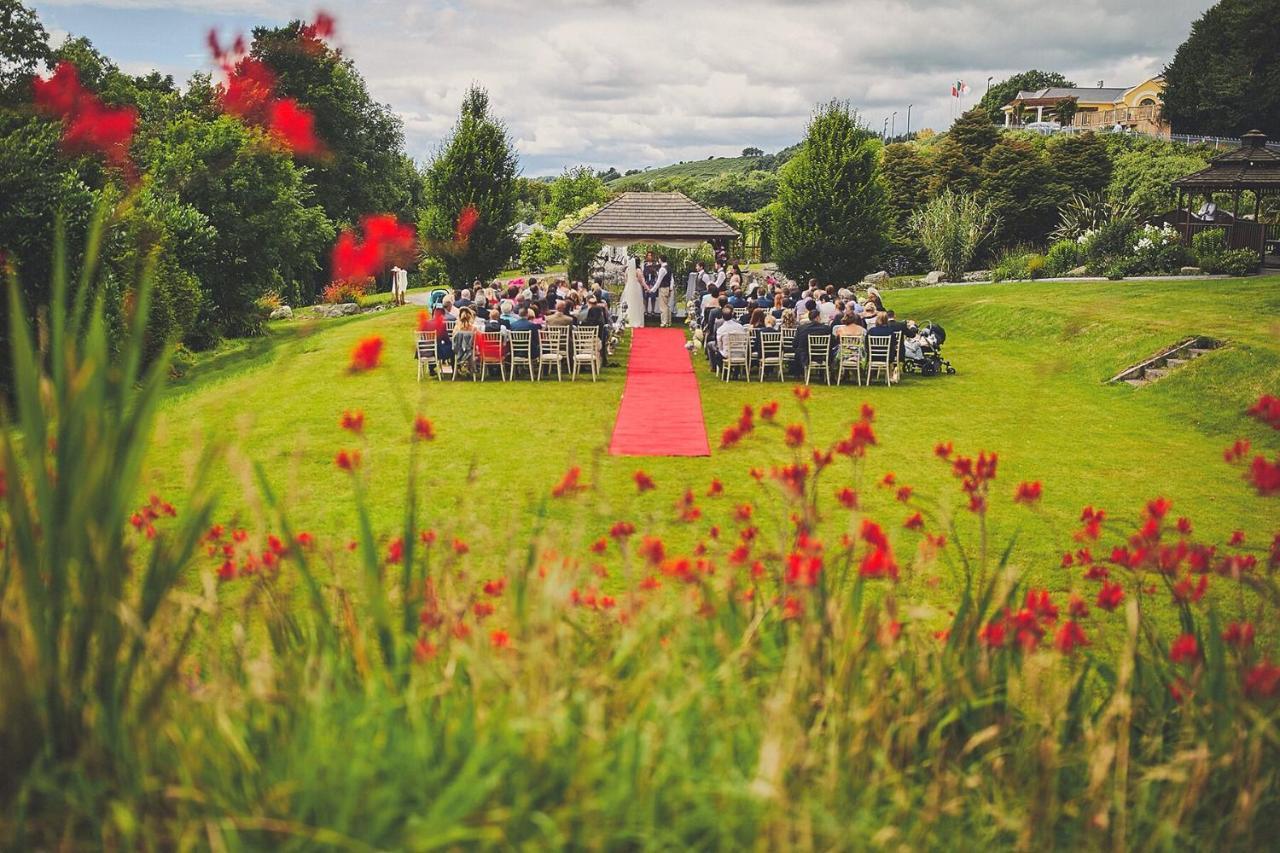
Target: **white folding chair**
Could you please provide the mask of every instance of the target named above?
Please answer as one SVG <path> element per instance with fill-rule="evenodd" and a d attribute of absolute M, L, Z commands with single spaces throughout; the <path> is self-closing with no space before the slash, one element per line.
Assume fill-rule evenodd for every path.
<path fill-rule="evenodd" d="M 809 384 L 812 370 L 816 367 L 821 368 L 825 376 L 827 384 L 831 385 L 830 374 L 830 357 L 831 335 L 809 335 L 807 339 L 808 355 L 805 372 L 805 385 Z"/>
<path fill-rule="evenodd" d="M 593 327 L 577 328 L 572 336 L 571 380 L 576 381 L 581 368 L 584 364 L 590 369 L 593 383 L 597 380 L 599 369 L 599 336 Z"/>
<path fill-rule="evenodd" d="M 749 308 L 734 308 L 733 312 L 735 319 L 741 322 L 746 318 L 750 310 Z"/>
<path fill-rule="evenodd" d="M 445 317 L 445 328 L 446 332 L 451 338 L 456 326 L 457 320 L 456 318 Z"/>
<path fill-rule="evenodd" d="M 868 335 L 867 340 L 867 380 L 868 386 L 872 381 L 872 374 L 881 371 L 884 375 L 886 387 L 893 384 L 893 351 L 899 336 L 897 332 L 891 335 Z"/>
<path fill-rule="evenodd" d="M 750 339 L 746 332 L 728 334 L 724 340 L 722 356 L 721 372 L 723 381 L 728 381 L 734 369 L 740 368 L 745 379 L 749 382 L 751 365 Z"/>
<path fill-rule="evenodd" d="M 794 341 L 797 329 L 795 328 L 780 328 L 780 332 L 782 344 L 782 357 L 786 365 L 791 364 L 794 360 L 795 356 L 794 347 Z"/>
<path fill-rule="evenodd" d="M 415 336 L 415 351 L 418 364 L 418 382 L 422 380 L 425 374 L 429 375 L 433 368 L 437 378 L 442 380 L 441 366 L 439 362 L 437 333 L 433 331 L 416 331 Z"/>
<path fill-rule="evenodd" d="M 778 331 L 766 331 L 760 333 L 760 349 L 759 368 L 760 382 L 764 381 L 767 369 L 776 368 L 779 382 L 784 380 L 785 363 L 782 347 L 782 334 Z"/>
<path fill-rule="evenodd" d="M 562 381 L 562 369 L 567 360 L 565 350 L 566 330 L 562 328 L 545 329 L 539 330 L 539 354 L 537 360 L 538 378 L 541 379 L 543 368 L 554 366 L 557 374 L 557 381 Z"/>
<path fill-rule="evenodd" d="M 510 343 L 508 359 L 508 378 L 514 380 L 517 368 L 522 367 L 526 369 L 531 380 L 537 381 L 537 374 L 535 370 L 535 361 L 532 355 L 532 330 L 510 332 Z"/>
<path fill-rule="evenodd" d="M 839 342 L 836 385 L 842 384 L 842 379 L 847 371 L 851 371 L 855 377 L 858 385 L 862 385 L 863 346 L 864 336 L 839 336 Z"/>

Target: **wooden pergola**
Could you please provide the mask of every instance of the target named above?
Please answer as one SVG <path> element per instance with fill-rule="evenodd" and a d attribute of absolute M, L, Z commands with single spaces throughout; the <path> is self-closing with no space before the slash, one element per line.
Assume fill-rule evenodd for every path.
<path fill-rule="evenodd" d="M 1206 168 L 1171 182 L 1178 192 L 1178 201 L 1173 220 L 1186 245 L 1190 246 L 1193 237 L 1199 232 L 1216 228 L 1224 230 L 1229 248 L 1247 248 L 1258 252 L 1261 265 L 1269 265 L 1269 258 L 1280 256 L 1280 223 L 1265 224 L 1261 221 L 1263 197 L 1280 195 L 1280 154 L 1266 147 L 1267 138 L 1261 131 L 1253 130 L 1242 137 L 1242 147 L 1215 157 Z M 1216 218 L 1198 215 L 1191 208 L 1198 197 L 1212 202 L 1214 195 L 1231 194 L 1233 201 L 1230 222 L 1220 221 Z M 1250 191 L 1254 197 L 1252 219 L 1241 219 L 1241 195 Z"/>
<path fill-rule="evenodd" d="M 689 248 L 708 241 L 718 248 L 740 236 L 739 232 L 681 193 L 677 192 L 624 192 L 567 232 L 571 236 L 582 236 L 598 239 L 607 245 L 626 246 L 641 243 L 653 243 L 679 248 Z"/>

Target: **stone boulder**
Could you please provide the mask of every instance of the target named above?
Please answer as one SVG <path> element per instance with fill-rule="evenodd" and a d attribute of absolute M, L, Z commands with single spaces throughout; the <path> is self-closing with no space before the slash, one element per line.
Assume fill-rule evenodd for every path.
<path fill-rule="evenodd" d="M 891 278 L 887 271 L 882 270 L 877 272 L 871 273 L 865 276 L 863 280 L 864 283 L 870 285 L 877 285 L 886 282 Z"/>
<path fill-rule="evenodd" d="M 1194 266 L 1185 266 L 1180 269 L 1180 275 L 1189 276 L 1204 274 L 1202 268 Z"/>
<path fill-rule="evenodd" d="M 328 304 L 317 306 L 316 312 L 319 316 L 329 318 L 335 318 L 353 315 L 360 313 L 360 306 L 355 303 L 341 303 L 339 304 Z"/>
<path fill-rule="evenodd" d="M 282 305 L 271 312 L 268 318 L 273 321 L 278 320 L 288 320 L 293 318 L 293 313 L 291 307 L 286 305 Z"/>
<path fill-rule="evenodd" d="M 963 281 L 968 282 L 986 282 L 991 281 L 992 275 L 990 270 L 976 270 L 967 272 L 963 276 Z"/>
<path fill-rule="evenodd" d="M 1067 277 L 1083 277 L 1088 275 L 1088 271 L 1087 266 L 1082 265 L 1068 271 L 1065 275 Z"/>
<path fill-rule="evenodd" d="M 923 279 L 926 284 L 933 285 L 939 284 L 945 280 L 945 273 L 939 270 L 935 270 L 928 273 Z"/>

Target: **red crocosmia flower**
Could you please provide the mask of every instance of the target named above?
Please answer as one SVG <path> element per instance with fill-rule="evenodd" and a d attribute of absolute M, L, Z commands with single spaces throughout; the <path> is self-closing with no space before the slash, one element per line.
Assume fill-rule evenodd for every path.
<path fill-rule="evenodd" d="M 882 477 L 881 485 L 885 487 L 892 487 L 896 482 L 896 474 L 889 472 Z"/>
<path fill-rule="evenodd" d="M 497 649 L 503 649 L 509 647 L 511 641 L 508 632 L 501 630 L 496 630 L 491 632 L 490 637 L 490 642 L 493 647 Z"/>
<path fill-rule="evenodd" d="M 1097 540 L 1101 532 L 1101 526 L 1105 518 L 1105 512 L 1101 510 L 1096 510 L 1091 506 L 1087 506 L 1082 511 L 1081 520 L 1085 525 L 1076 535 L 1077 539 Z"/>
<path fill-rule="evenodd" d="M 1280 667 L 1267 661 L 1263 661 L 1249 669 L 1245 674 L 1243 680 L 1243 687 L 1245 695 L 1256 700 L 1274 698 L 1280 691 Z"/>
<path fill-rule="evenodd" d="M 1238 529 L 1232 532 L 1229 542 L 1229 546 L 1236 547 L 1242 545 L 1245 540 L 1245 535 L 1243 531 Z"/>
<path fill-rule="evenodd" d="M 750 504 L 740 504 L 735 509 L 735 520 L 744 523 L 751 521 L 753 513 L 753 506 Z"/>
<path fill-rule="evenodd" d="M 1073 592 L 1070 597 L 1068 603 L 1068 610 L 1069 614 L 1072 619 L 1079 619 L 1086 618 L 1089 613 L 1087 603 L 1080 596 Z"/>
<path fill-rule="evenodd" d="M 875 416 L 875 411 L 869 404 L 863 403 L 860 408 L 860 416 L 862 420 L 869 423 L 873 421 Z"/>
<path fill-rule="evenodd" d="M 1171 661 L 1176 664 L 1180 664 L 1196 660 L 1199 656 L 1199 649 L 1195 634 L 1184 633 L 1177 638 L 1171 646 L 1169 654 Z"/>
<path fill-rule="evenodd" d="M 48 80 L 38 77 L 33 80 L 33 100 L 37 110 L 63 120 L 62 144 L 66 151 L 98 153 L 110 165 L 130 169 L 128 150 L 136 128 L 138 115 L 134 106 L 112 107 L 106 105 L 93 93 L 83 88 L 74 65 L 64 60 L 59 63 Z"/>
<path fill-rule="evenodd" d="M 375 335 L 363 339 L 353 348 L 349 370 L 354 373 L 365 372 L 373 369 L 378 366 L 384 342 L 382 337 Z"/>
<path fill-rule="evenodd" d="M 714 497 L 723 494 L 724 488 L 722 482 L 717 479 L 713 479 L 708 487 L 707 496 L 710 497 Z"/>
<path fill-rule="evenodd" d="M 1181 603 L 1198 603 L 1203 597 L 1208 587 L 1208 576 L 1201 574 L 1198 582 L 1193 581 L 1193 576 L 1188 574 L 1173 585 L 1172 594 L 1175 601 Z"/>
<path fill-rule="evenodd" d="M 452 543 L 452 548 L 455 553 L 460 556 L 467 554 L 470 550 L 468 544 L 463 540 L 459 538 L 455 538 Z"/>
<path fill-rule="evenodd" d="M 786 427 L 785 432 L 785 442 L 788 447 L 797 448 L 803 445 L 805 438 L 805 430 L 803 424 L 791 424 Z"/>
<path fill-rule="evenodd" d="M 223 561 L 218 570 L 218 576 L 219 580 L 224 582 L 232 580 L 236 577 L 237 571 L 235 561 L 231 559 L 227 559 Z"/>
<path fill-rule="evenodd" d="M 416 232 L 412 226 L 403 224 L 391 213 L 368 215 L 361 221 L 365 242 L 377 247 L 378 254 L 383 262 L 391 262 L 404 261 L 414 251 L 416 243 Z"/>
<path fill-rule="evenodd" d="M 1280 430 L 1280 398 L 1267 394 L 1260 397 L 1253 406 L 1247 410 L 1247 414 L 1270 426 L 1274 429 Z"/>
<path fill-rule="evenodd" d="M 809 386 L 797 386 L 793 388 L 793 396 L 799 401 L 803 403 L 811 398 L 811 390 Z"/>
<path fill-rule="evenodd" d="M 310 549 L 314 544 L 314 536 L 308 532 L 303 531 L 297 534 L 295 540 L 298 545 L 303 548 Z"/>
<path fill-rule="evenodd" d="M 786 583 L 790 585 L 799 585 L 809 587 L 816 586 L 823 568 L 823 558 L 818 555 L 808 555 L 800 553 L 792 553 L 788 555 L 785 576 Z"/>
<path fill-rule="evenodd" d="M 979 630 L 978 635 L 983 644 L 990 648 L 1000 648 L 1006 644 L 1008 623 L 1005 619 L 993 620 L 989 622 Z"/>
<path fill-rule="evenodd" d="M 762 418 L 767 421 L 771 421 L 776 417 L 780 404 L 776 401 L 771 401 L 761 406 L 759 413 Z"/>
<path fill-rule="evenodd" d="M 492 603 L 485 601 L 480 601 L 473 605 L 472 611 L 477 621 L 481 621 L 494 613 L 495 609 Z"/>
<path fill-rule="evenodd" d="M 662 563 L 665 556 L 665 548 L 661 539 L 653 536 L 645 536 L 642 540 L 638 550 L 639 555 L 651 564 L 656 565 Z"/>
<path fill-rule="evenodd" d="M 364 424 L 364 413 L 361 411 L 352 412 L 347 410 L 343 415 L 341 421 L 341 428 L 357 434 L 362 432 Z"/>
<path fill-rule="evenodd" d="M 561 480 L 552 490 L 552 496 L 556 498 L 562 498 L 580 491 L 585 490 L 586 487 L 580 483 L 581 469 L 577 466 L 573 466 L 567 470 Z"/>
<path fill-rule="evenodd" d="M 1107 580 L 1110 576 L 1110 572 L 1108 568 L 1101 564 L 1094 564 L 1089 567 L 1084 574 L 1085 579 L 1090 580 Z"/>
<path fill-rule="evenodd" d="M 1049 592 L 1045 589 L 1030 589 L 1025 595 L 1024 608 L 1033 613 L 1037 619 L 1048 622 L 1056 622 L 1059 614 L 1059 608 L 1051 602 Z"/>
<path fill-rule="evenodd" d="M 1251 622 L 1231 622 L 1222 635 L 1223 642 L 1242 650 L 1252 646 L 1255 638 L 1255 629 Z"/>
<path fill-rule="evenodd" d="M 627 538 L 635 533 L 635 526 L 629 522 L 623 521 L 618 521 L 611 527 L 609 535 L 616 540 Z"/>
<path fill-rule="evenodd" d="M 1251 448 L 1251 444 L 1248 440 L 1242 439 L 1237 439 L 1233 444 L 1225 449 L 1223 454 L 1225 463 L 1233 464 L 1241 460 L 1247 456 Z"/>
<path fill-rule="evenodd" d="M 720 449 L 730 449 L 741 440 L 742 434 L 737 427 L 731 426 L 723 429 L 720 445 Z"/>
<path fill-rule="evenodd" d="M 455 226 L 454 243 L 464 244 L 468 242 L 471 234 L 481 218 L 479 212 L 474 205 L 468 204 L 460 212 Z"/>
<path fill-rule="evenodd" d="M 1192 531 L 1192 523 L 1187 517 L 1179 517 L 1176 523 L 1176 528 L 1179 534 L 1185 536 L 1191 535 Z"/>
<path fill-rule="evenodd" d="M 901 486 L 896 493 L 896 498 L 899 502 L 906 503 L 909 501 L 913 493 L 913 488 L 909 486 Z"/>
<path fill-rule="evenodd" d="M 643 579 L 642 580 L 639 585 L 640 589 L 648 591 L 657 589 L 661 586 L 661 582 L 654 576 L 650 575 Z"/>
<path fill-rule="evenodd" d="M 315 132 L 315 116 L 291 97 L 274 100 L 271 104 L 268 130 L 271 135 L 296 155 L 311 156 L 320 153 L 322 149 L 320 142 Z"/>
<path fill-rule="evenodd" d="M 361 455 L 359 450 L 340 450 L 336 455 L 335 460 L 335 464 L 339 469 L 347 471 L 353 471 L 359 468 L 361 460 Z"/>
<path fill-rule="evenodd" d="M 263 62 L 251 57 L 243 57 L 227 70 L 227 82 L 219 90 L 219 103 L 223 111 L 250 123 L 263 124 L 268 120 L 276 83 L 275 73 Z M 224 67 L 232 61 L 224 56 Z"/>
<path fill-rule="evenodd" d="M 796 620 L 802 617 L 804 612 L 804 605 L 802 600 L 794 596 L 787 596 L 783 602 L 783 613 L 782 618 L 784 621 L 789 620 Z"/>
<path fill-rule="evenodd" d="M 435 428 L 432 421 L 423 415 L 420 414 L 415 417 L 414 428 L 414 439 L 420 441 L 432 441 L 436 436 Z"/>
<path fill-rule="evenodd" d="M 918 530 L 923 528 L 924 522 L 921 512 L 917 512 L 907 518 L 904 522 L 903 527 L 909 530 Z"/>
<path fill-rule="evenodd" d="M 897 581 L 899 574 L 899 569 L 890 552 L 887 548 L 874 548 L 865 555 L 859 566 L 859 575 L 864 578 L 875 579 L 888 578 Z"/>
<path fill-rule="evenodd" d="M 415 659 L 420 663 L 424 663 L 434 658 L 439 650 L 435 645 L 424 638 L 420 638 L 415 645 Z"/>
<path fill-rule="evenodd" d="M 315 21 L 302 27 L 299 33 L 303 38 L 313 40 L 324 40 L 332 37 L 336 28 L 335 19 L 330 15 L 322 11 L 317 13 Z"/>
<path fill-rule="evenodd" d="M 604 553 L 607 549 L 607 538 L 602 537 L 593 542 L 590 549 L 593 553 L 600 554 Z"/>
<path fill-rule="evenodd" d="M 389 543 L 388 548 L 387 562 L 390 564 L 398 564 L 403 560 L 404 544 L 402 538 L 396 538 Z"/>
<path fill-rule="evenodd" d="M 943 460 L 949 459 L 953 452 L 953 442 L 947 442 L 945 443 L 939 443 L 934 447 L 934 455 Z"/>
<path fill-rule="evenodd" d="M 1096 599 L 1097 606 L 1108 611 L 1114 611 L 1124 599 L 1124 588 L 1119 584 L 1114 584 L 1107 581 L 1104 581 Z"/>
<path fill-rule="evenodd" d="M 857 492 L 848 486 L 842 488 L 836 493 L 836 497 L 840 504 L 847 509 L 853 510 L 857 508 L 859 503 Z"/>
<path fill-rule="evenodd" d="M 655 482 L 648 474 L 641 470 L 637 470 L 633 475 L 633 479 L 636 485 L 638 492 L 642 493 L 656 488 Z"/>
<path fill-rule="evenodd" d="M 1039 501 L 1042 495 L 1042 487 L 1040 482 L 1036 481 L 1034 482 L 1024 482 L 1020 483 L 1015 492 L 1014 501 L 1018 503 L 1034 504 Z"/>
<path fill-rule="evenodd" d="M 437 535 L 435 531 L 430 529 L 421 531 L 419 535 L 420 542 L 429 547 L 434 544 L 437 539 Z"/>
<path fill-rule="evenodd" d="M 1247 478 L 1261 496 L 1267 496 L 1280 491 L 1280 456 L 1275 461 L 1269 462 L 1263 456 L 1259 455 L 1254 458 L 1248 471 Z"/>
<path fill-rule="evenodd" d="M 65 60 L 59 62 L 51 76 L 47 79 L 37 77 L 32 80 L 33 102 L 37 109 L 46 114 L 64 118 L 69 116 L 78 109 L 82 98 L 89 94 L 81 87 L 77 68 L 71 63 Z"/>
<path fill-rule="evenodd" d="M 1080 626 L 1074 620 L 1067 620 L 1060 628 L 1055 637 L 1054 644 L 1056 649 L 1064 654 L 1071 654 L 1077 648 L 1088 644 L 1088 640 Z"/>
<path fill-rule="evenodd" d="M 1146 509 L 1149 516 L 1154 519 L 1162 519 L 1172 507 L 1172 502 L 1162 496 L 1148 502 Z"/>

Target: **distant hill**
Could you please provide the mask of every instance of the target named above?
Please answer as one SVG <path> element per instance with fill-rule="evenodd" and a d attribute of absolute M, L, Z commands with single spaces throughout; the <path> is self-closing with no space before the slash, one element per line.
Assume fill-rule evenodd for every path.
<path fill-rule="evenodd" d="M 654 168 L 610 181 L 607 185 L 610 189 L 618 191 L 644 187 L 650 183 L 666 179 L 690 179 L 700 181 L 728 173 L 743 173 L 753 171 L 775 171 L 798 150 L 799 144 L 783 149 L 776 154 L 750 157 L 730 157 L 691 161 Z"/>

